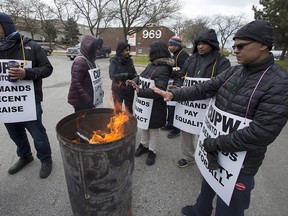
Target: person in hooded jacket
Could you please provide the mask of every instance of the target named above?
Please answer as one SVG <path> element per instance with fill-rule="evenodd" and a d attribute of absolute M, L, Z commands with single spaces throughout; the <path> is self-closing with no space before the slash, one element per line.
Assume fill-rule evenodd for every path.
<path fill-rule="evenodd" d="M 90 75 L 88 71 L 97 67 L 95 62 L 97 54 L 100 50 L 103 44 L 103 40 L 90 35 L 86 35 L 81 39 L 80 51 L 79 55 L 75 59 L 72 65 L 71 70 L 71 82 L 68 95 L 68 103 L 74 107 L 75 112 L 81 111 L 81 110 L 94 108 L 93 99 L 94 95 L 94 91 Z"/>
<path fill-rule="evenodd" d="M 288 116 L 288 74 L 286 70 L 282 68 L 274 62 L 274 56 L 270 51 L 273 46 L 273 27 L 268 21 L 262 20 L 254 20 L 238 30 L 233 38 L 234 42 L 233 49 L 239 65 L 234 66 L 208 81 L 194 85 L 190 87 L 166 91 L 152 89 L 163 96 L 165 101 L 174 100 L 178 101 L 195 100 L 199 100 L 207 98 L 215 97 L 214 105 L 226 115 L 230 115 L 230 119 L 234 120 L 242 118 L 246 123 L 244 128 L 229 131 L 229 133 L 220 135 L 215 137 L 206 137 L 202 145 L 208 160 L 207 172 L 213 173 L 215 169 L 227 171 L 219 166 L 218 156 L 223 152 L 228 155 L 239 152 L 246 151 L 246 155 L 240 168 L 240 172 L 235 183 L 229 206 L 217 195 L 212 187 L 203 179 L 200 193 L 195 204 L 186 206 L 181 209 L 182 214 L 186 216 L 211 216 L 213 209 L 213 201 L 216 196 L 215 216 L 244 216 L 245 210 L 249 208 L 250 203 L 251 193 L 255 185 L 254 177 L 262 164 L 269 145 L 272 144 L 287 122 Z M 222 165 L 236 167 L 232 160 Z M 221 192 L 225 193 L 225 189 Z"/>
<path fill-rule="evenodd" d="M 33 139 L 35 148 L 37 152 L 37 158 L 41 161 L 40 178 L 45 178 L 49 176 L 52 170 L 52 160 L 50 143 L 45 128 L 42 123 L 42 115 L 43 111 L 41 105 L 43 99 L 42 84 L 42 79 L 48 77 L 52 74 L 53 68 L 46 55 L 39 44 L 28 38 L 23 36 L 18 32 L 17 32 L 14 24 L 10 16 L 4 13 L 0 12 L 0 59 L 10 59 L 21 60 L 28 61 L 32 61 L 32 68 L 25 68 L 21 67 L 17 68 L 10 68 L 9 75 L 12 80 L 24 79 L 25 80 L 33 80 L 36 106 L 36 120 L 24 122 L 6 123 L 4 124 L 11 138 L 17 146 L 17 154 L 20 158 L 8 171 L 9 174 L 14 174 L 18 172 L 34 160 L 32 154 L 30 144 L 26 133 L 26 129 L 30 133 Z"/>
<path fill-rule="evenodd" d="M 130 86 L 125 85 L 128 79 L 134 79 L 137 75 L 130 53 L 130 45 L 125 42 L 119 42 L 116 49 L 116 55 L 110 59 L 109 72 L 110 78 L 112 81 L 112 85 L 111 87 L 115 110 L 122 110 L 122 104 L 124 101 L 125 108 L 127 112 L 133 113 L 134 89 Z"/>
<path fill-rule="evenodd" d="M 181 71 L 179 76 L 174 79 L 174 84 L 177 86 L 181 86 L 183 82 L 182 77 L 211 78 L 216 76 L 230 67 L 231 65 L 229 60 L 220 54 L 219 49 L 219 43 L 214 29 L 205 29 L 200 32 L 198 37 L 195 41 L 195 47 L 191 56 L 186 60 L 184 65 Z M 195 163 L 194 157 L 195 151 L 195 145 L 197 141 L 198 136 L 181 130 L 181 140 L 182 158 L 177 162 L 177 166 L 181 168 L 185 167 L 190 164 Z"/>
<path fill-rule="evenodd" d="M 151 116 L 149 124 L 148 129 L 141 129 L 141 136 L 140 143 L 135 153 L 135 157 L 139 157 L 144 154 L 148 153 L 146 164 L 150 166 L 155 163 L 156 153 L 156 147 L 159 142 L 159 138 L 160 128 L 164 126 L 166 122 L 166 117 L 167 113 L 166 108 L 166 103 L 161 96 L 153 92 L 150 87 L 146 88 L 139 88 L 138 85 L 140 80 L 138 76 L 132 80 L 127 80 L 125 84 L 133 86 L 137 93 L 137 96 L 140 97 L 154 99 L 152 107 Z M 163 90 L 167 90 L 168 83 L 172 72 L 172 68 L 174 64 L 174 60 L 172 59 L 169 51 L 167 46 L 164 42 L 160 41 L 155 41 L 150 45 L 150 49 L 149 56 L 151 62 L 140 75 L 142 77 L 154 81 L 155 86 Z"/>

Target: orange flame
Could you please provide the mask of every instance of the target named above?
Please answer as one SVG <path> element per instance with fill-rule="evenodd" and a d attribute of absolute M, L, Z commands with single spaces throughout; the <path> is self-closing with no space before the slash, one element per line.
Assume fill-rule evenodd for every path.
<path fill-rule="evenodd" d="M 91 144 L 99 144 L 107 142 L 110 142 L 121 138 L 124 137 L 124 129 L 123 125 L 129 120 L 129 116 L 124 112 L 120 112 L 120 113 L 115 115 L 111 117 L 110 121 L 107 126 L 110 132 L 108 133 L 106 133 L 101 130 L 99 130 L 93 131 L 93 135 L 89 142 Z"/>

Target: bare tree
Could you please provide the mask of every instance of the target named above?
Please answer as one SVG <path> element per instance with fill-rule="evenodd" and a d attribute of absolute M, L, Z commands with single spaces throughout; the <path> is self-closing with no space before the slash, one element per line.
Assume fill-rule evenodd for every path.
<path fill-rule="evenodd" d="M 112 7 L 110 7 L 114 0 L 72 0 L 73 3 L 78 9 L 81 14 L 86 20 L 88 24 L 89 28 L 91 34 L 97 36 L 105 30 L 114 17 Z"/>
<path fill-rule="evenodd" d="M 19 1 L 18 4 L 21 4 L 22 11 L 20 12 L 19 17 L 21 17 L 22 25 L 19 26 L 19 30 L 24 30 L 22 31 L 30 32 L 32 40 L 34 37 L 39 31 L 40 30 L 39 21 L 37 21 L 37 15 L 35 12 L 35 7 L 33 7 L 33 4 L 29 0 L 27 1 Z M 20 23 L 20 20 L 19 21 Z"/>
<path fill-rule="evenodd" d="M 58 21 L 55 16 L 55 12 L 53 12 L 53 8 L 44 3 L 39 1 L 40 0 L 31 0 L 32 5 L 35 7 L 35 12 L 37 15 L 37 17 L 40 21 L 41 25 L 41 29 L 43 33 L 43 40 L 46 39 L 49 41 L 51 48 L 51 42 L 55 40 L 57 33 L 57 28 L 56 30 L 57 22 Z"/>
<path fill-rule="evenodd" d="M 77 23 L 79 19 L 80 15 L 80 13 L 77 7 L 69 0 L 53 0 L 55 8 L 56 8 L 55 13 L 58 18 L 62 24 L 64 28 L 62 28 L 62 31 L 65 36 L 59 40 L 64 43 L 68 43 L 71 45 L 73 45 L 79 41 L 79 34 L 80 36 L 79 29 Z"/>
<path fill-rule="evenodd" d="M 172 16 L 176 12 L 180 9 L 178 1 L 174 0 L 118 0 L 118 4 L 117 14 L 116 18 L 120 20 L 123 29 L 124 39 L 129 34 L 139 31 L 148 25 L 158 23 Z"/>
<path fill-rule="evenodd" d="M 184 16 L 176 15 L 172 18 L 174 19 L 169 19 L 167 23 L 167 25 L 171 30 L 175 32 L 175 36 L 176 35 L 182 38 L 185 30 L 185 23 L 187 19 L 186 19 L 182 17 Z"/>
<path fill-rule="evenodd" d="M 200 17 L 193 19 L 189 19 L 184 22 L 184 27 L 182 35 L 184 41 L 194 43 L 197 38 L 198 37 L 200 32 L 204 29 L 206 29 L 209 27 L 210 23 L 210 19 L 208 17 L 202 16 L 204 17 Z"/>
<path fill-rule="evenodd" d="M 1 9 L 5 12 L 10 15 L 14 23 L 16 24 L 18 20 L 19 16 L 20 13 L 22 9 L 19 5 L 19 0 L 1 0 Z"/>
<path fill-rule="evenodd" d="M 223 52 L 224 47 L 230 37 L 235 34 L 236 31 L 242 26 L 243 26 L 243 16 L 233 16 L 215 15 L 212 20 L 213 20 L 212 24 L 216 26 L 217 30 L 216 29 L 217 32 L 220 36 L 221 51 Z"/>
<path fill-rule="evenodd" d="M 36 19 L 35 9 L 31 3 L 30 0 L 25 1 L 23 0 L 18 0 L 17 2 L 14 0 L 8 0 L 1 2 L 1 8 L 10 15 L 17 29 L 16 30 L 29 32 L 31 34 L 31 38 L 34 39 L 34 35 L 39 31 L 39 24 Z"/>

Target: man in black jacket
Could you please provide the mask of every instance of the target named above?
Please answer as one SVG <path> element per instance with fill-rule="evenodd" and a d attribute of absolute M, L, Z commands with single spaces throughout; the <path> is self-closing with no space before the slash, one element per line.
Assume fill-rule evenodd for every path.
<path fill-rule="evenodd" d="M 171 37 L 168 42 L 168 47 L 169 51 L 173 54 L 173 58 L 175 62 L 171 78 L 174 82 L 174 78 L 177 77 L 185 62 L 189 56 L 189 54 L 183 49 L 182 44 L 181 38 L 180 38 L 176 36 Z M 164 130 L 169 130 L 169 132 L 167 136 L 169 138 L 174 138 L 180 135 L 180 131 L 177 127 L 173 126 L 173 122 L 175 109 L 175 105 L 167 105 L 168 112 L 167 119 L 167 124 L 161 129 Z"/>
<path fill-rule="evenodd" d="M 24 63 L 29 62 L 33 63 L 31 68 L 18 67 L 10 68 L 8 72 L 11 79 L 15 81 L 20 79 L 27 80 L 33 80 L 36 106 L 30 108 L 36 110 L 36 120 L 20 122 L 6 123 L 4 124 L 11 138 L 17 146 L 17 154 L 20 158 L 8 171 L 9 174 L 15 174 L 28 164 L 34 160 L 26 132 L 26 129 L 30 133 L 33 139 L 38 158 L 42 163 L 40 171 L 40 178 L 45 178 L 49 176 L 52 170 L 52 164 L 50 143 L 49 142 L 45 127 L 43 126 L 41 117 L 42 113 L 41 102 L 43 100 L 42 83 L 42 79 L 50 76 L 53 70 L 52 66 L 41 47 L 35 42 L 21 35 L 16 29 L 11 17 L 4 13 L 0 13 L 0 60 L 11 59 L 16 61 L 21 59 Z"/>
<path fill-rule="evenodd" d="M 216 33 L 214 29 L 203 29 L 199 34 L 197 38 L 194 43 L 194 47 L 193 54 L 186 60 L 178 78 L 176 78 L 174 84 L 177 86 L 181 86 L 183 81 L 181 77 L 185 77 L 185 79 L 194 78 L 211 78 L 216 76 L 222 72 L 226 70 L 231 67 L 230 61 L 219 52 L 219 44 Z M 194 145 L 196 145 L 198 139 L 198 135 L 197 135 L 181 130 L 181 142 L 182 158 L 178 160 L 177 165 L 178 167 L 183 168 L 191 164 L 195 163 L 194 155 L 195 153 L 195 149 Z"/>
<path fill-rule="evenodd" d="M 218 160 L 219 152 L 223 152 L 229 154 L 246 151 L 246 155 L 243 163 L 233 191 L 229 206 L 218 196 L 216 204 L 216 216 L 243 216 L 245 209 L 249 209 L 251 191 L 254 189 L 254 177 L 262 163 L 267 150 L 267 146 L 273 142 L 286 124 L 288 116 L 288 73 L 282 68 L 274 63 L 274 56 L 270 51 L 273 45 L 273 40 L 272 27 L 269 22 L 262 20 L 256 20 L 247 24 L 237 31 L 234 38 L 234 44 L 233 48 L 239 65 L 233 67 L 229 70 L 206 82 L 183 89 L 172 90 L 169 92 L 161 91 L 155 88 L 154 91 L 162 95 L 165 100 L 174 100 L 178 101 L 191 100 L 197 100 L 211 97 L 215 97 L 215 106 L 222 111 L 250 121 L 245 127 L 239 130 L 235 130 L 227 134 L 218 136 L 211 138 L 207 137 L 202 145 L 207 155 L 209 171 L 213 173 L 213 169 L 218 169 Z M 212 202 L 216 194 L 207 182 L 203 179 L 200 195 L 198 196 L 196 204 L 182 208 L 182 214 L 188 216 L 211 215 L 212 209 Z"/>

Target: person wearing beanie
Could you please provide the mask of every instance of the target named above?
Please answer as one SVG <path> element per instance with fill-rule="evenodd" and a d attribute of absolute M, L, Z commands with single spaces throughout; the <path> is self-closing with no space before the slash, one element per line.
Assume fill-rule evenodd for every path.
<path fill-rule="evenodd" d="M 215 136 L 204 135 L 198 143 L 199 151 L 195 156 L 199 168 L 204 178 L 202 182 L 201 191 L 194 205 L 188 205 L 181 209 L 182 214 L 188 216 L 211 215 L 213 208 L 213 199 L 217 196 L 215 216 L 243 216 L 246 209 L 249 209 L 251 193 L 255 185 L 254 178 L 263 162 L 267 148 L 276 138 L 287 123 L 288 115 L 288 72 L 274 62 L 274 57 L 270 50 L 273 44 L 273 29 L 268 21 L 260 20 L 254 20 L 241 28 L 235 33 L 233 49 L 239 65 L 234 66 L 208 81 L 186 88 L 171 90 L 167 92 L 154 88 L 154 92 L 161 94 L 167 102 L 172 99 L 177 101 L 196 100 L 214 97 L 211 107 L 218 108 L 217 114 L 221 112 L 222 120 L 216 117 L 220 124 L 224 122 L 224 116 L 229 117 L 230 122 L 237 120 L 237 127 Z M 225 178 L 220 172 L 228 173 L 233 169 L 238 169 L 229 178 Z M 226 181 L 218 188 L 219 183 L 213 176 Z M 240 163 L 238 160 L 240 152 L 246 153 Z M 232 155 L 237 156 L 237 160 L 229 159 Z M 200 151 L 203 158 L 199 160 Z M 232 187 L 226 187 L 229 182 Z M 244 124 L 239 127 L 240 121 Z M 225 197 L 226 202 L 222 201 Z M 224 129 L 224 125 L 220 126 Z M 212 131 L 208 129 L 206 132 Z"/>
<path fill-rule="evenodd" d="M 180 86 L 183 82 L 181 77 L 185 77 L 186 80 L 193 78 L 211 78 L 216 76 L 231 66 L 230 61 L 219 53 L 219 43 L 214 29 L 203 29 L 199 34 L 195 41 L 195 45 L 192 56 L 191 56 L 186 60 L 185 64 L 180 72 L 180 77 L 175 79 L 175 85 Z M 182 157 L 177 163 L 177 167 L 183 168 L 190 164 L 196 163 L 195 162 L 194 156 L 195 152 L 195 146 L 198 139 L 198 135 L 187 132 L 188 131 L 181 130 L 181 143 Z M 190 111 L 197 112 L 199 110 L 189 107 Z M 184 83 L 190 83 L 185 81 Z"/>
<path fill-rule="evenodd" d="M 11 138 L 17 146 L 17 154 L 19 157 L 18 161 L 9 168 L 8 173 L 12 175 L 17 173 L 34 160 L 32 154 L 31 147 L 26 132 L 27 129 L 32 137 L 37 154 L 38 159 L 41 161 L 40 178 L 45 178 L 49 176 L 52 170 L 52 160 L 50 143 L 45 128 L 42 123 L 42 110 L 41 103 L 43 100 L 42 83 L 42 79 L 48 77 L 52 74 L 53 68 L 46 55 L 39 44 L 28 38 L 23 36 L 18 32 L 10 16 L 0 11 L 0 58 L 3 64 L 3 66 L 7 59 L 18 62 L 20 59 L 24 65 L 16 68 L 10 68 L 8 71 L 11 82 L 12 80 L 17 85 L 20 81 L 17 80 L 26 80 L 34 86 L 35 103 L 36 107 L 30 107 L 36 112 L 36 119 L 26 121 L 16 122 L 6 119 L 10 123 L 5 123 L 5 126 Z M 15 97 L 22 94 L 15 92 Z M 28 66 L 31 62 L 32 67 Z"/>
<path fill-rule="evenodd" d="M 168 44 L 168 48 L 171 53 L 175 63 L 171 77 L 171 82 L 173 82 L 175 77 L 179 75 L 178 74 L 182 68 L 186 60 L 189 56 L 189 55 L 182 47 L 182 43 L 181 38 L 177 37 L 178 36 L 174 36 L 169 39 Z M 173 126 L 174 115 L 175 109 L 175 105 L 173 104 L 167 104 L 167 108 L 168 112 L 167 117 L 167 121 L 166 125 L 161 129 L 164 130 L 168 130 L 169 132 L 167 136 L 169 138 L 175 138 L 180 135 L 180 131 L 177 127 Z"/>
<path fill-rule="evenodd" d="M 133 61 L 130 54 L 130 44 L 123 42 L 119 42 L 116 49 L 116 55 L 110 59 L 109 72 L 110 79 L 113 81 L 111 87 L 114 106 L 116 110 L 122 110 L 122 105 L 124 102 L 125 110 L 133 114 L 134 89 L 130 86 L 125 85 L 128 79 L 134 79 L 137 75 L 134 65 Z"/>
<path fill-rule="evenodd" d="M 95 37 L 91 35 L 84 35 L 81 41 L 80 48 L 80 52 L 78 56 L 74 60 L 71 69 L 71 82 L 68 94 L 68 103 L 74 107 L 74 111 L 78 112 L 85 109 L 91 109 L 97 107 L 101 105 L 103 101 L 104 92 L 102 90 L 102 86 L 100 68 L 95 64 L 97 54 L 102 47 L 103 43 L 103 39 Z M 92 74 L 97 74 L 97 77 L 96 77 Z"/>

